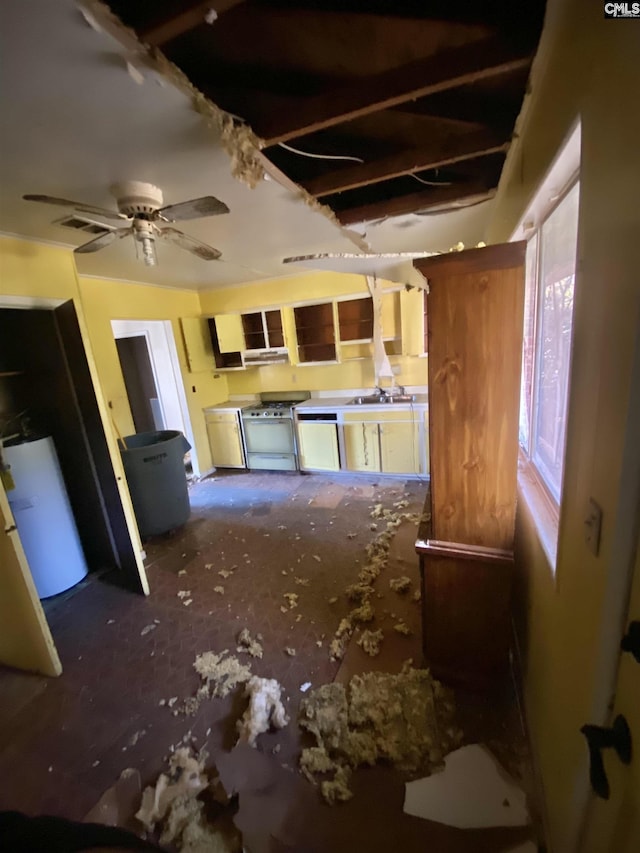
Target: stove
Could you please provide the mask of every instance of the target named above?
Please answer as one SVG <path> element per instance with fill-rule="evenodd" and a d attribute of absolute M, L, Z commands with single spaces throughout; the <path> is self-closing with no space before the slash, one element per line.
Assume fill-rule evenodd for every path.
<path fill-rule="evenodd" d="M 257 417 L 292 417 L 292 404 L 289 402 L 267 402 L 247 409 L 243 409 L 242 416 L 250 418 Z"/>
<path fill-rule="evenodd" d="M 311 393 L 305 391 L 293 392 L 266 392 L 260 395 L 260 403 L 242 410 L 241 415 L 248 469 L 293 470 L 298 469 L 297 452 L 293 422 L 293 406 L 309 398 Z"/>

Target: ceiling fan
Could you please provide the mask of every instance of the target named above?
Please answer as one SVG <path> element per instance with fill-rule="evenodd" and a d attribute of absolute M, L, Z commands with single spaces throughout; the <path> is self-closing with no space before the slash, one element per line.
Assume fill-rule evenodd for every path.
<path fill-rule="evenodd" d="M 127 222 L 127 227 L 115 228 L 76 248 L 74 252 L 79 254 L 95 252 L 128 235 L 133 235 L 146 266 L 154 266 L 158 263 L 155 248 L 155 238 L 166 240 L 204 260 L 217 260 L 222 256 L 220 251 L 171 227 L 162 227 L 158 223 L 168 223 L 227 213 L 229 209 L 226 204 L 211 195 L 174 204 L 163 206 L 163 194 L 159 188 L 148 183 L 129 181 L 113 185 L 110 190 L 117 200 L 118 211 L 46 195 L 25 194 L 22 199 L 75 208 L 79 212 Z"/>

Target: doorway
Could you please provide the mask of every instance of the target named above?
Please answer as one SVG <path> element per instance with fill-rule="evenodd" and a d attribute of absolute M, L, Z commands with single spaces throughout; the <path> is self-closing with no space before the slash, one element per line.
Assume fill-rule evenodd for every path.
<path fill-rule="evenodd" d="M 137 432 L 159 429 L 178 430 L 184 434 L 193 448 L 186 457 L 196 477 L 201 475 L 199 466 L 184 387 L 171 321 L 149 320 L 112 320 L 111 325 L 117 348 L 133 421 Z"/>
<path fill-rule="evenodd" d="M 125 513 L 73 301 L 65 302 L 54 308 L 4 308 L 12 303 L 7 298 L 0 306 L 0 433 L 50 436 L 55 448 L 62 478 L 88 569 L 92 572 L 110 571 L 115 582 L 137 592 L 148 592 L 145 574 Z M 11 494 L 11 478 L 3 478 L 0 525 L 4 546 L 2 593 L 4 609 L 17 618 L 0 623 L 0 662 L 57 675 L 57 666 L 43 663 L 40 651 L 55 652 L 25 557 L 7 495 Z M 31 643 L 35 651 L 33 656 L 23 653 Z"/>
<path fill-rule="evenodd" d="M 164 417 L 154 376 L 146 336 L 141 335 L 115 339 L 134 425 L 137 433 L 165 429 Z"/>

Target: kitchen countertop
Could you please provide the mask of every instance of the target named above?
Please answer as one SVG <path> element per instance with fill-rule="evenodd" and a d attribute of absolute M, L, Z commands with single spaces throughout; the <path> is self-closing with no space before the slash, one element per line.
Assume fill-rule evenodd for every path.
<path fill-rule="evenodd" d="M 374 409 L 409 409 L 413 407 L 426 407 L 428 403 L 428 397 L 426 393 L 420 394 L 415 394 L 415 400 L 407 403 L 392 403 L 351 404 L 350 401 L 360 394 L 355 393 L 347 395 L 330 397 L 313 397 L 296 405 L 295 409 L 299 411 L 304 410 L 323 410 L 334 411 L 338 410 L 357 411 L 363 409 L 369 410 Z M 237 413 L 244 409 L 255 405 L 258 401 L 250 400 L 226 401 L 203 408 L 204 413 L 222 413 L 226 412 Z"/>
<path fill-rule="evenodd" d="M 300 411 L 312 409 L 322 409 L 333 411 L 340 409 L 345 409 L 351 411 L 357 411 L 363 409 L 381 409 L 385 410 L 394 409 L 406 409 L 417 406 L 426 407 L 428 403 L 428 398 L 427 394 L 416 394 L 414 401 L 406 403 L 392 403 L 351 404 L 349 401 L 360 395 L 355 394 L 351 396 L 330 397 L 312 398 L 296 405 L 296 411 Z"/>
<path fill-rule="evenodd" d="M 205 414 L 210 413 L 225 413 L 223 412 L 237 413 L 245 408 L 256 405 L 255 401 L 249 400 L 245 400 L 243 401 L 226 401 L 206 407 L 202 410 Z"/>

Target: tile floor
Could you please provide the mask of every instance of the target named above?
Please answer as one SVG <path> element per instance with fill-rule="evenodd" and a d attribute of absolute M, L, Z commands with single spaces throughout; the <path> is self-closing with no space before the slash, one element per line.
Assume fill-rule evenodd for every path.
<path fill-rule="evenodd" d="M 287 695 L 289 714 L 294 721 L 302 682 L 311 681 L 314 686 L 372 668 L 396 672 L 407 657 L 421 662 L 420 605 L 388 591 L 388 583 L 378 585 L 385 598 L 375 602 L 379 627 L 389 627 L 401 616 L 414 631 L 406 638 L 388 631 L 380 657 L 371 660 L 352 640 L 342 664 L 329 660 L 328 643 L 349 606 L 342 592 L 366 562 L 365 547 L 375 537 L 370 512 L 376 502 L 392 510 L 394 502 L 406 497 L 411 512 L 421 513 L 427 484 L 411 481 L 289 473 L 221 472 L 189 487 L 193 515 L 184 529 L 145 542 L 151 595 L 146 599 L 122 589 L 113 575 L 103 574 L 46 603 L 47 616 L 65 669 L 61 678 L 51 679 L 0 669 L 0 807 L 81 820 L 126 767 L 138 768 L 144 784 L 155 781 L 170 747 L 189 733 L 199 747 L 205 743 L 212 759 L 232 748 L 235 722 L 244 707 L 242 696 L 206 701 L 193 716 L 176 715 L 159 701 L 192 696 L 200 683 L 192 665 L 196 655 L 207 650 L 235 649 L 237 633 L 244 625 L 264 636 L 264 659 L 252 662 L 255 674 L 278 679 Z M 376 767 L 355 773 L 353 800 L 332 809 L 320 802 L 314 788 L 294 771 L 302 739 L 296 725 L 259 737 L 260 750 L 268 754 L 279 743 L 278 763 L 289 771 L 283 791 L 288 846 L 272 848 L 318 853 L 349 851 L 436 851 L 440 853 L 495 853 L 512 849 L 532 836 L 529 829 L 456 830 L 403 814 L 404 777 L 390 768 Z M 531 795 L 529 760 L 514 690 L 508 685 L 492 697 L 457 694 L 458 721 L 468 742 L 483 741 Z M 413 551 L 416 526 L 404 522 L 392 543 L 387 575 L 409 575 L 418 588 L 418 563 Z M 298 606 L 283 613 L 284 593 L 298 593 Z M 286 646 L 296 648 L 295 658 L 283 652 Z M 224 569 L 234 571 L 227 579 L 218 574 Z M 295 579 L 308 579 L 308 585 L 296 584 Z"/>

